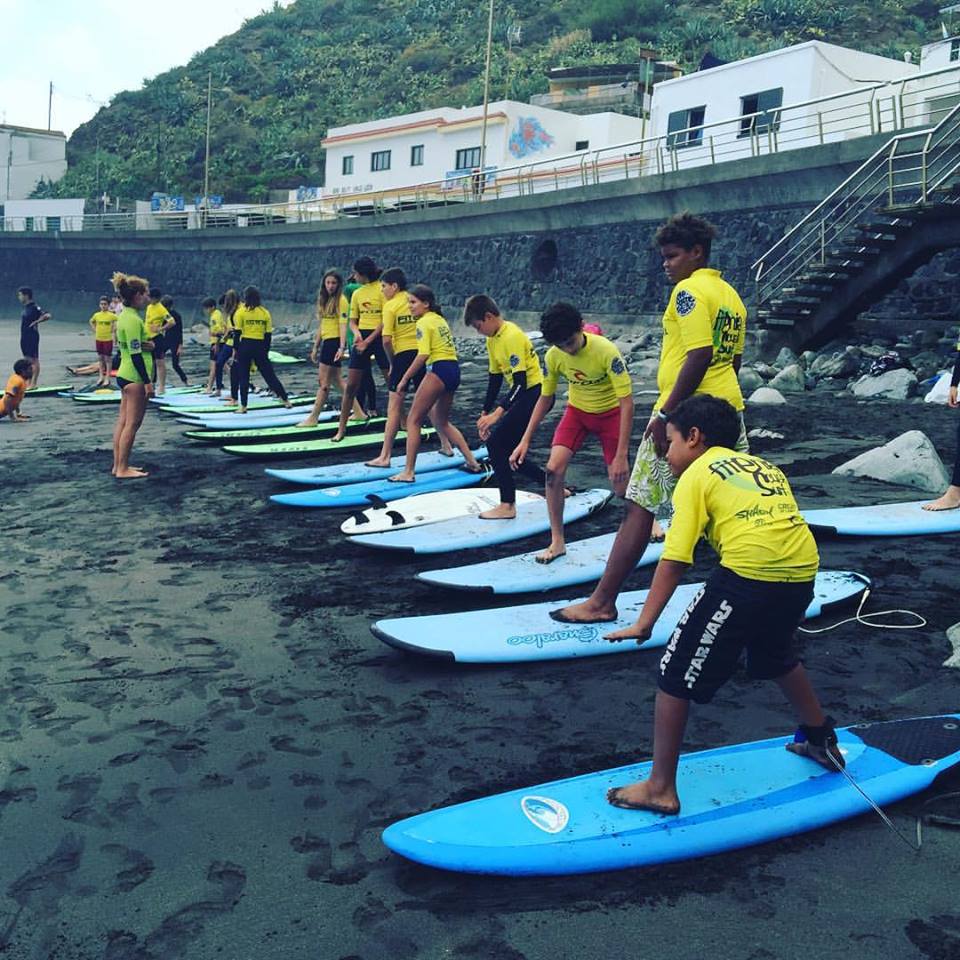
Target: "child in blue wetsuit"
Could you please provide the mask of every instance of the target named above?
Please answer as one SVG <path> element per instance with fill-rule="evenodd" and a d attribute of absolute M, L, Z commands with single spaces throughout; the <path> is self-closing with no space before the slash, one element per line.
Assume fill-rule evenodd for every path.
<path fill-rule="evenodd" d="M 698 394 L 680 403 L 667 417 L 667 464 L 678 481 L 673 495 L 674 515 L 646 602 L 634 626 L 607 635 L 612 642 L 631 638 L 644 643 L 693 559 L 693 550 L 703 536 L 720 555 L 720 565 L 682 616 L 661 660 L 655 709 L 653 765 L 648 779 L 610 790 L 607 799 L 614 806 L 671 815 L 680 812 L 676 783 L 677 769 L 690 701 L 706 704 L 733 673 L 744 649 L 751 678 L 776 680 L 801 720 L 798 736 L 787 748 L 833 771 L 845 766 L 831 719 L 826 717 L 794 648 L 795 631 L 813 597 L 813 587 L 819 563 L 817 547 L 782 471 L 762 459 L 734 450 L 742 426 L 736 410 L 726 400 Z"/>

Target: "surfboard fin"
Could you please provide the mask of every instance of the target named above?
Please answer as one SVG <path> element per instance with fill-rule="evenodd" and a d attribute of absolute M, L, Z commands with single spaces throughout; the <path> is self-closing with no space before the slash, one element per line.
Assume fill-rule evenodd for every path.
<path fill-rule="evenodd" d="M 365 498 L 371 503 L 373 508 L 379 510 L 387 508 L 387 502 L 376 494 L 368 493 Z"/>
<path fill-rule="evenodd" d="M 401 525 L 406 522 L 404 516 L 396 510 L 389 510 L 386 515 L 391 519 L 393 526 Z"/>

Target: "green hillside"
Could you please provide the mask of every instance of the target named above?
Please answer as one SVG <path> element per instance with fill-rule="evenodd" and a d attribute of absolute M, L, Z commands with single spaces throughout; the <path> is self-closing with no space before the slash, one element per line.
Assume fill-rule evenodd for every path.
<path fill-rule="evenodd" d="M 288 7 L 268 10 L 184 65 L 152 79 L 140 90 L 121 93 L 74 133 L 68 144 L 69 173 L 53 187 L 44 183 L 36 195 L 145 198 L 156 190 L 189 196 L 202 193 L 208 71 L 213 78 L 210 190 L 230 201 L 263 200 L 270 189 L 322 184 L 324 159 L 320 143 L 328 127 L 439 106 L 481 102 L 487 4 L 450 0 L 299 0 Z M 837 4 L 824 0 L 717 0 L 695 3 L 678 0 L 552 0 L 497 0 L 491 98 L 525 99 L 546 89 L 546 69 L 588 63 L 631 63 L 641 45 L 652 45 L 692 70 L 707 50 L 727 61 L 810 39 L 819 39 L 899 58 L 939 35 L 938 4 L 922 0 L 875 0 Z M 508 43 L 508 29 L 520 24 L 520 42 Z"/>

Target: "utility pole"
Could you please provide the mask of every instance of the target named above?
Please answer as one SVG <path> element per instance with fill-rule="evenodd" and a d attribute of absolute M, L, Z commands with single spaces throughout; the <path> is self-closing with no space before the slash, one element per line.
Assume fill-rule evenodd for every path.
<path fill-rule="evenodd" d="M 49 84 L 48 105 L 48 124 L 47 129 L 49 132 L 52 128 L 52 107 L 53 85 L 51 80 Z"/>
<path fill-rule="evenodd" d="M 479 171 L 479 181 L 475 181 L 479 189 L 474 189 L 479 194 L 482 190 L 485 178 L 486 152 L 486 139 L 488 116 L 489 90 L 494 10 L 494 0 L 489 0 L 488 32 L 487 37 L 484 90 L 483 114 Z"/>
<path fill-rule="evenodd" d="M 203 211 L 201 221 L 203 226 L 206 227 L 207 217 L 207 211 L 209 203 L 209 172 L 210 150 L 211 116 L 212 88 L 212 72 L 208 72 L 207 108 L 206 119 L 205 153 L 204 170 L 204 184 L 202 204 L 203 204 Z"/>

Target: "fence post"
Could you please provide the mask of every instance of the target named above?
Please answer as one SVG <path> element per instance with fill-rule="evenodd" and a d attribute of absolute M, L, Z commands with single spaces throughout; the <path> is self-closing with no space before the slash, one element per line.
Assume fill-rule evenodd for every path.
<path fill-rule="evenodd" d="M 821 265 L 824 265 L 826 260 L 826 222 L 824 218 L 821 218 L 820 223 L 820 261 Z"/>

